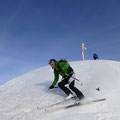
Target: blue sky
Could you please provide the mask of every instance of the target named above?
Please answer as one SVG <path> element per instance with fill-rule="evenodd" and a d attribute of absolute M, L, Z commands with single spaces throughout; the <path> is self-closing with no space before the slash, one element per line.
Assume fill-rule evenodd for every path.
<path fill-rule="evenodd" d="M 50 58 L 54 58 L 58 60 L 58 59 L 65 58 L 69 61 L 75 61 L 82 60 L 81 50 L 80 46 L 84 41 L 86 48 L 87 46 L 87 51 L 85 51 L 85 56 L 87 60 L 92 60 L 92 53 L 95 52 L 98 54 L 100 59 L 120 61 L 120 53 L 119 55 L 120 49 L 120 0 L 1 0 L 0 3 L 0 85 L 3 84 L 9 80 L 25 73 L 29 72 L 33 70 L 47 65 Z"/>

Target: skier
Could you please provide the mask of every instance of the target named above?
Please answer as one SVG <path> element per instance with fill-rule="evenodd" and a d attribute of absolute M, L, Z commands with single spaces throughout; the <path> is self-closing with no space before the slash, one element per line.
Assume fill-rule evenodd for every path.
<path fill-rule="evenodd" d="M 93 53 L 93 57 L 95 61 L 96 60 L 98 59 L 98 55 L 95 53 Z"/>
<path fill-rule="evenodd" d="M 54 69 L 54 80 L 52 84 L 49 88 L 49 89 L 53 89 L 57 83 L 59 79 L 59 75 L 63 76 L 62 77 L 62 79 L 58 84 L 59 88 L 63 90 L 67 95 L 68 96 L 64 99 L 69 99 L 74 97 L 73 92 L 72 94 L 71 89 L 77 96 L 80 100 L 84 97 L 83 93 L 80 91 L 74 86 L 75 82 L 75 74 L 73 70 L 66 60 L 62 59 L 64 60 L 56 61 L 55 59 L 51 59 L 49 62 L 50 66 L 51 64 L 52 69 Z M 64 85 L 68 84 L 69 86 L 69 88 L 68 88 Z"/>

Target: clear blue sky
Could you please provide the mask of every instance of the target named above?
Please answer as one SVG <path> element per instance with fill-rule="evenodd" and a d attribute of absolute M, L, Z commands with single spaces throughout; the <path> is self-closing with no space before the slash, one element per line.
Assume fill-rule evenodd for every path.
<path fill-rule="evenodd" d="M 33 70 L 47 65 L 50 58 L 54 58 L 58 60 L 58 59 L 65 58 L 69 61 L 73 61 L 82 60 L 81 51 L 80 45 L 84 42 L 88 50 L 84 53 L 87 60 L 92 59 L 92 53 L 95 52 L 98 54 L 100 59 L 120 61 L 120 0 L 0 0 L 0 85 L 6 82 L 11 79 L 23 74 L 29 72 Z"/>

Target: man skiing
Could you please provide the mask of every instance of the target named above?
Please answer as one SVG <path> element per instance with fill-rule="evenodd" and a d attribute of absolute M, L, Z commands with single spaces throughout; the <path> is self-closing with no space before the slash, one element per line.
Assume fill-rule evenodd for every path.
<path fill-rule="evenodd" d="M 77 96 L 80 100 L 84 97 L 84 96 L 81 91 L 80 91 L 74 86 L 75 82 L 75 77 L 74 73 L 75 74 L 73 70 L 69 64 L 68 64 L 66 60 L 62 59 L 64 60 L 56 61 L 55 59 L 51 59 L 49 62 L 50 66 L 51 64 L 52 69 L 54 69 L 54 80 L 52 84 L 49 88 L 49 89 L 53 89 L 57 83 L 59 79 L 59 75 L 63 76 L 62 77 L 62 79 L 58 84 L 59 88 L 63 90 L 67 95 L 66 99 L 69 99 L 75 96 L 73 94 L 71 91 L 72 90 Z M 64 85 L 68 84 L 69 86 L 69 88 L 68 88 Z"/>

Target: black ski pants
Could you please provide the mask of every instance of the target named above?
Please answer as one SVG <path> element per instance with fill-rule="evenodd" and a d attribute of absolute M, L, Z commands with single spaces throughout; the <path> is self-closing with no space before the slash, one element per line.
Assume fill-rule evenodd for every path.
<path fill-rule="evenodd" d="M 74 84 L 75 84 L 75 80 L 73 80 L 70 84 L 69 81 L 70 78 L 63 79 L 62 81 L 58 83 L 59 88 L 61 88 L 68 96 L 71 93 L 71 94 L 74 94 L 71 92 L 71 89 L 77 96 L 79 99 L 82 99 L 85 96 L 82 94 L 82 92 L 75 87 Z M 69 84 L 69 88 L 64 85 Z M 70 89 L 69 89 L 70 88 Z"/>

